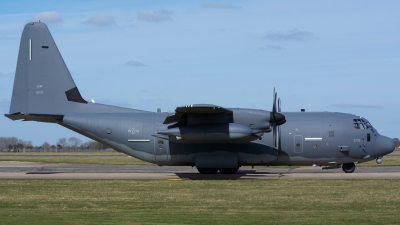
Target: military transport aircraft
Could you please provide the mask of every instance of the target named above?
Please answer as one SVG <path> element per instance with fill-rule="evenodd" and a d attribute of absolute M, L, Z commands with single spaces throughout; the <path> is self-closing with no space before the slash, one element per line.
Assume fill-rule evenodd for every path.
<path fill-rule="evenodd" d="M 225 174 L 236 173 L 241 166 L 250 165 L 307 165 L 333 167 L 342 166 L 343 172 L 350 173 L 355 170 L 355 162 L 363 162 L 376 159 L 377 163 L 382 163 L 382 157 L 394 150 L 394 142 L 390 138 L 380 135 L 367 119 L 355 115 L 335 112 L 281 112 L 281 104 L 274 89 L 272 111 L 237 108 L 224 108 L 220 106 L 207 104 L 196 104 L 177 107 L 174 114 L 138 110 L 93 103 L 83 99 L 71 76 L 55 43 L 46 25 L 40 22 L 32 22 L 25 25 L 21 39 L 11 103 L 9 114 L 4 115 L 13 120 L 35 121 L 55 123 L 109 146 L 118 151 L 142 160 L 160 165 L 195 166 L 201 174 L 209 174 L 219 172 Z"/>

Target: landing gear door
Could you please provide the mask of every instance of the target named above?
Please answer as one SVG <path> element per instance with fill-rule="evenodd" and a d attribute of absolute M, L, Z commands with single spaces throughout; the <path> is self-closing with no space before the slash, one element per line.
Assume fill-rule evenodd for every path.
<path fill-rule="evenodd" d="M 155 160 L 158 161 L 168 161 L 170 160 L 169 147 L 168 142 L 167 140 L 154 137 L 154 145 L 155 143 L 154 150 Z"/>

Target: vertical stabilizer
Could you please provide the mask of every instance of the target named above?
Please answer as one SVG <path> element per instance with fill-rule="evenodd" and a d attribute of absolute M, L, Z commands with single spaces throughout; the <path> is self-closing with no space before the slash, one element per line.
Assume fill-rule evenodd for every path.
<path fill-rule="evenodd" d="M 76 108 L 76 104 L 85 104 L 87 103 L 81 96 L 48 29 L 44 23 L 36 22 L 26 24 L 22 34 L 16 70 L 10 110 L 10 114 L 62 114 L 72 110 L 70 108 Z"/>

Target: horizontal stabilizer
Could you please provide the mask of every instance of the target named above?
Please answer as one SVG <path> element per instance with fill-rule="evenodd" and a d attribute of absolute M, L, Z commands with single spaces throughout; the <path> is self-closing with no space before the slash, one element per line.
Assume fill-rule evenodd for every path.
<path fill-rule="evenodd" d="M 61 115 L 53 115 L 35 114 L 24 114 L 16 113 L 14 114 L 5 114 L 5 116 L 12 120 L 20 120 L 29 121 L 48 122 L 54 123 L 57 122 L 62 122 L 63 116 Z"/>

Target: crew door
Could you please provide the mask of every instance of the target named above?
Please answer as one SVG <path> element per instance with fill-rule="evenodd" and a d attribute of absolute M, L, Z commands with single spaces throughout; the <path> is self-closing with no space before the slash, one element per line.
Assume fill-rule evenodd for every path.
<path fill-rule="evenodd" d="M 155 160 L 158 161 L 169 161 L 170 159 L 169 145 L 169 141 L 161 138 L 154 137 L 154 150 Z M 157 122 L 156 120 L 155 125 L 156 134 L 158 130 L 163 130 L 167 129 L 167 126 L 161 122 Z"/>
<path fill-rule="evenodd" d="M 169 148 L 168 141 L 167 140 L 155 137 L 154 138 L 154 145 L 155 143 L 154 150 L 155 160 L 158 161 L 169 161 L 170 159 Z"/>

